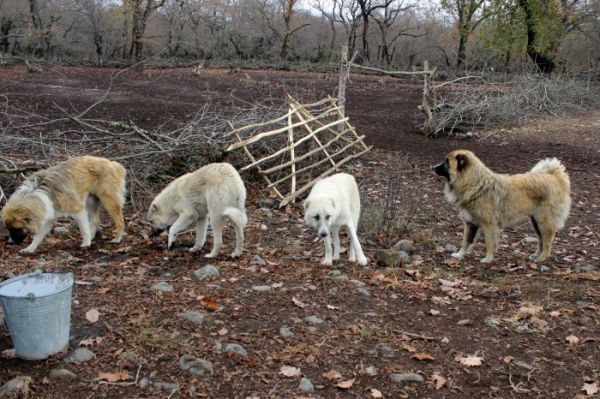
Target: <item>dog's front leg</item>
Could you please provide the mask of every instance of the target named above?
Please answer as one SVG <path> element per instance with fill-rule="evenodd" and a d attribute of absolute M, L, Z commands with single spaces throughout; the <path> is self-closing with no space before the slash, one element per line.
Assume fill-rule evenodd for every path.
<path fill-rule="evenodd" d="M 82 242 L 81 247 L 86 248 L 90 247 L 91 243 L 92 235 L 92 228 L 90 222 L 89 216 L 87 210 L 84 210 L 72 216 L 73 217 L 79 229 L 82 236 Z"/>
<path fill-rule="evenodd" d="M 201 250 L 205 243 L 208 224 L 208 215 L 199 218 L 197 222 L 196 234 L 196 238 L 195 245 L 188 251 L 195 252 Z"/>
<path fill-rule="evenodd" d="M 37 232 L 36 232 L 30 245 L 24 249 L 20 251 L 20 253 L 27 254 L 33 254 L 36 250 L 39 245 L 45 238 L 50 231 L 52 226 L 52 221 L 47 221 L 43 222 Z"/>
<path fill-rule="evenodd" d="M 481 226 L 484 234 L 485 243 L 486 249 L 486 256 L 479 261 L 482 263 L 491 263 L 493 260 L 494 254 L 496 250 L 497 242 L 498 229 L 494 226 L 487 225 L 489 226 Z"/>
<path fill-rule="evenodd" d="M 458 252 L 454 252 L 451 256 L 458 260 L 463 259 L 464 255 L 468 254 L 477 236 L 479 230 L 479 226 L 473 224 L 465 221 L 464 224 L 464 233 L 461 248 Z"/>
<path fill-rule="evenodd" d="M 358 263 L 363 266 L 367 264 L 368 260 L 364 254 L 356 232 L 356 227 L 353 223 L 349 223 L 347 226 L 350 239 L 352 245 L 354 249 Z"/>
<path fill-rule="evenodd" d="M 332 259 L 337 261 L 340 257 L 340 240 L 339 233 L 340 227 L 338 226 L 332 226 L 331 231 L 331 232 L 333 236 L 333 255 Z"/>
<path fill-rule="evenodd" d="M 191 215 L 184 214 L 180 214 L 178 218 L 169 229 L 168 240 L 168 249 L 172 249 L 176 239 L 177 234 L 182 231 L 192 223 L 193 219 Z"/>
<path fill-rule="evenodd" d="M 325 252 L 325 256 L 322 262 L 320 262 L 324 265 L 328 266 L 332 265 L 332 244 L 331 233 L 329 233 L 324 239 Z"/>

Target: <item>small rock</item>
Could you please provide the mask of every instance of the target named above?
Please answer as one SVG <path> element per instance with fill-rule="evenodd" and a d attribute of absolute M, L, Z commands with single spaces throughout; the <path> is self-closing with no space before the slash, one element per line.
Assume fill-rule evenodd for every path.
<path fill-rule="evenodd" d="M 141 390 L 142 389 L 146 389 L 150 384 L 149 378 L 143 377 L 139 382 L 138 384 Z"/>
<path fill-rule="evenodd" d="M 274 209 L 277 205 L 276 201 L 275 201 L 271 199 L 263 199 L 259 200 L 259 207 L 262 209 L 269 210 Z"/>
<path fill-rule="evenodd" d="M 537 243 L 539 238 L 531 236 L 527 236 L 523 239 L 524 243 L 530 244 L 533 243 Z"/>
<path fill-rule="evenodd" d="M 282 337 L 286 338 L 294 336 L 293 332 L 286 326 L 284 326 L 280 328 L 279 333 Z"/>
<path fill-rule="evenodd" d="M 336 281 L 349 281 L 349 277 L 347 275 L 343 274 L 338 274 L 340 275 L 336 275 L 330 278 L 333 280 Z"/>
<path fill-rule="evenodd" d="M 313 326 L 308 326 L 306 330 L 312 334 L 317 334 L 318 332 L 318 331 L 317 327 Z"/>
<path fill-rule="evenodd" d="M 307 393 L 311 393 L 314 392 L 314 386 L 309 378 L 302 378 L 301 380 L 298 388 L 302 391 Z"/>
<path fill-rule="evenodd" d="M 153 285 L 151 288 L 153 290 L 164 292 L 173 292 L 174 290 L 173 286 L 170 284 L 166 282 L 162 281 Z"/>
<path fill-rule="evenodd" d="M 154 382 L 153 385 L 171 394 L 172 393 L 178 391 L 180 388 L 179 384 L 174 383 L 162 382 Z"/>
<path fill-rule="evenodd" d="M 314 315 L 312 316 L 308 316 L 303 319 L 308 323 L 312 325 L 318 325 L 323 323 L 323 320 L 318 317 Z"/>
<path fill-rule="evenodd" d="M 52 369 L 49 373 L 49 378 L 54 379 L 65 380 L 69 380 L 76 379 L 77 375 L 71 371 L 66 369 Z"/>
<path fill-rule="evenodd" d="M 317 291 L 317 287 L 314 285 L 308 285 L 307 288 L 310 291 Z"/>
<path fill-rule="evenodd" d="M 450 253 L 454 253 L 458 251 L 458 249 L 455 245 L 451 244 L 446 244 L 444 248 L 446 252 Z"/>
<path fill-rule="evenodd" d="M 404 251 L 399 251 L 392 249 L 378 251 L 376 255 L 378 263 L 387 266 L 393 267 L 398 266 L 402 264 L 410 264 L 411 260 L 410 256 Z"/>
<path fill-rule="evenodd" d="M 63 226 L 55 226 L 53 230 L 53 234 L 58 235 L 63 235 L 61 236 L 67 235 L 69 234 L 69 230 L 67 227 Z"/>
<path fill-rule="evenodd" d="M 255 255 L 251 261 L 250 265 L 251 264 L 252 266 L 256 266 L 260 267 L 268 265 L 267 264 L 259 255 Z"/>
<path fill-rule="evenodd" d="M 390 293 L 390 298 L 394 299 L 398 299 L 398 295 L 394 293 L 392 293 L 391 295 Z"/>
<path fill-rule="evenodd" d="M 188 312 L 178 313 L 177 315 L 191 322 L 199 325 L 203 323 L 205 315 L 199 312 L 195 312 L 191 311 L 193 312 Z"/>
<path fill-rule="evenodd" d="M 363 282 L 359 280 L 353 279 L 351 279 L 350 282 L 354 284 L 354 285 L 358 287 L 363 287 L 367 285 Z"/>
<path fill-rule="evenodd" d="M 87 362 L 91 360 L 95 357 L 95 354 L 91 351 L 85 348 L 79 348 L 63 359 L 67 362 L 72 363 L 82 363 Z"/>
<path fill-rule="evenodd" d="M 587 265 L 583 265 L 579 267 L 576 268 L 576 271 L 580 273 L 583 273 L 596 272 L 598 268 L 593 265 L 589 264 Z M 1 314 L 0 317 L 1 319 Z"/>
<path fill-rule="evenodd" d="M 488 316 L 484 321 L 484 323 L 488 326 L 492 328 L 498 328 L 499 324 L 500 326 L 500 320 L 497 318 L 492 316 Z"/>
<path fill-rule="evenodd" d="M 393 246 L 393 250 L 399 251 L 403 251 L 407 253 L 407 254 L 411 254 L 414 250 L 414 245 L 413 241 L 404 239 L 399 241 Z"/>
<path fill-rule="evenodd" d="M 390 357 L 394 357 L 394 349 L 389 345 L 384 343 L 380 343 L 375 346 L 375 352 L 381 352 L 383 356 L 384 357 L 388 358 Z"/>
<path fill-rule="evenodd" d="M 369 297 L 371 296 L 371 295 L 370 291 L 366 288 L 364 288 L 360 287 L 362 288 L 358 288 L 355 290 L 364 296 Z"/>
<path fill-rule="evenodd" d="M 372 365 L 371 365 L 366 368 L 365 369 L 365 374 L 369 375 L 370 376 L 376 376 L 378 372 L 377 368 Z"/>
<path fill-rule="evenodd" d="M 540 272 L 547 272 L 551 270 L 548 266 L 542 265 L 540 268 Z"/>
<path fill-rule="evenodd" d="M 403 382 L 416 382 L 420 383 L 424 382 L 424 378 L 420 375 L 415 373 L 403 373 L 401 374 L 391 374 L 391 380 L 396 383 Z"/>
<path fill-rule="evenodd" d="M 218 278 L 220 274 L 218 269 L 214 266 L 209 264 L 193 272 L 194 276 L 199 280 L 201 281 L 207 279 L 211 280 L 214 279 Z"/>
<path fill-rule="evenodd" d="M 210 361 L 203 359 L 196 358 L 190 355 L 184 355 L 180 358 L 179 362 L 181 369 L 197 376 L 205 378 L 213 376 L 214 372 L 213 365 Z"/>
<path fill-rule="evenodd" d="M 259 292 L 265 292 L 270 291 L 272 287 L 267 285 L 257 285 L 252 287 L 252 290 Z"/>
<path fill-rule="evenodd" d="M 0 387 L 0 398 L 9 397 L 15 397 L 18 395 L 23 397 L 27 397 L 29 392 L 29 385 L 31 382 L 31 376 L 20 376 L 12 379 Z"/>
<path fill-rule="evenodd" d="M 229 352 L 233 352 L 245 357 L 247 357 L 248 353 L 247 352 L 241 345 L 234 343 L 230 343 L 225 346 L 225 351 Z"/>

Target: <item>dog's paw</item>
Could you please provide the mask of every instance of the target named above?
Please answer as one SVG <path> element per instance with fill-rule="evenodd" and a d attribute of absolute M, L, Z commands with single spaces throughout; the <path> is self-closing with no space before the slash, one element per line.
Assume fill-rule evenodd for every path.
<path fill-rule="evenodd" d="M 237 253 L 239 252 L 232 252 L 230 255 L 231 258 L 235 259 L 240 258 L 241 254 L 241 252 Z"/>
<path fill-rule="evenodd" d="M 368 259 L 367 258 L 363 256 L 358 259 L 358 263 L 362 266 L 364 266 L 368 263 Z"/>
<path fill-rule="evenodd" d="M 484 263 L 485 264 L 493 262 L 493 257 L 487 257 L 487 256 L 483 258 L 480 261 L 480 263 Z"/>
<path fill-rule="evenodd" d="M 340 259 L 340 255 L 338 253 L 337 255 L 333 255 L 332 260 L 338 260 Z"/>
<path fill-rule="evenodd" d="M 327 266 L 331 266 L 332 264 L 332 259 L 323 259 L 321 263 L 322 265 Z"/>
<path fill-rule="evenodd" d="M 24 255 L 30 255 L 34 254 L 36 250 L 34 249 L 26 248 L 19 251 L 19 254 Z"/>
<path fill-rule="evenodd" d="M 89 249 L 91 247 L 91 243 L 82 243 L 80 246 L 80 248 L 85 249 Z"/>
<path fill-rule="evenodd" d="M 194 246 L 192 247 L 187 250 L 191 253 L 195 253 L 201 250 L 203 248 L 198 246 Z"/>
<path fill-rule="evenodd" d="M 213 254 L 212 252 L 210 253 L 206 255 L 205 254 L 205 258 L 212 259 L 217 257 L 219 255 L 217 254 Z"/>
<path fill-rule="evenodd" d="M 459 260 L 463 259 L 464 255 L 465 254 L 461 251 L 459 251 L 451 254 L 451 258 L 452 257 L 458 260 Z"/>

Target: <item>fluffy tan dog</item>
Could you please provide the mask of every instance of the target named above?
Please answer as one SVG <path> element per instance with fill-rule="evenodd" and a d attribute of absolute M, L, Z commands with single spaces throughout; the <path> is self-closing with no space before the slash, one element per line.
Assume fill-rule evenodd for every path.
<path fill-rule="evenodd" d="M 104 158 L 89 156 L 84 156 L 71 159 L 33 174 L 12 194 L 2 212 L 2 217 L 11 239 L 15 244 L 20 244 L 30 232 L 34 234 L 31 244 L 20 252 L 25 253 L 34 253 L 51 229 L 53 224 L 58 218 L 68 216 L 73 218 L 79 227 L 83 240 L 81 247 L 89 247 L 99 228 L 100 203 L 105 208 L 115 222 L 115 237 L 113 242 L 120 242 L 124 234 L 123 208 L 125 192 L 125 181 L 126 171 L 121 164 Z"/>
<path fill-rule="evenodd" d="M 447 178 L 445 189 L 445 197 L 449 202 L 458 206 L 460 210 L 460 215 L 464 222 L 464 235 L 461 250 L 451 255 L 459 260 L 468 253 L 480 229 L 484 235 L 486 247 L 486 255 L 480 262 L 488 263 L 492 261 L 497 246 L 498 232 L 503 228 L 530 218 L 538 238 L 537 251 L 529 257 L 533 260 L 544 261 L 550 255 L 552 243 L 557 231 L 563 228 L 569 214 L 571 203 L 569 178 L 562 163 L 557 158 L 550 158 L 540 161 L 527 173 L 513 175 L 499 174 L 495 173 L 485 166 L 472 152 L 465 150 L 458 150 L 450 153 L 444 162 L 433 167 L 436 174 Z"/>
<path fill-rule="evenodd" d="M 244 233 L 243 229 L 247 223 L 247 217 L 245 209 L 246 191 L 242 180 L 235 168 L 228 163 L 213 163 L 173 180 L 152 202 L 149 209 L 147 218 L 152 224 L 152 235 L 156 236 L 168 228 L 168 248 L 171 249 L 175 242 L 177 234 L 195 222 L 197 228 L 195 245 L 189 250 L 193 252 L 199 251 L 205 243 L 207 228 L 209 220 L 213 231 L 213 250 L 205 256 L 212 259 L 218 255 L 222 246 L 222 236 L 223 230 L 228 220 L 232 222 L 236 235 L 236 244 L 235 249 L 231 256 L 235 258 L 241 256 L 243 248 Z"/>

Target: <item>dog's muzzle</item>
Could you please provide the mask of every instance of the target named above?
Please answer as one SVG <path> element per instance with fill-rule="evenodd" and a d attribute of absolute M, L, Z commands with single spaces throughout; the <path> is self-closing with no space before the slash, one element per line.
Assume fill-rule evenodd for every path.
<path fill-rule="evenodd" d="M 434 172 L 436 174 L 440 176 L 444 177 L 449 180 L 450 178 L 448 171 L 448 169 L 446 163 L 444 162 L 445 163 L 441 163 L 432 167 L 432 169 Z"/>
<path fill-rule="evenodd" d="M 25 230 L 21 229 L 8 229 L 9 231 L 9 243 L 13 243 L 18 245 L 22 243 L 25 239 L 27 237 L 27 233 Z"/>
<path fill-rule="evenodd" d="M 151 231 L 151 237 L 155 237 L 161 234 L 161 233 L 166 230 L 162 228 L 155 228 L 153 227 Z"/>

